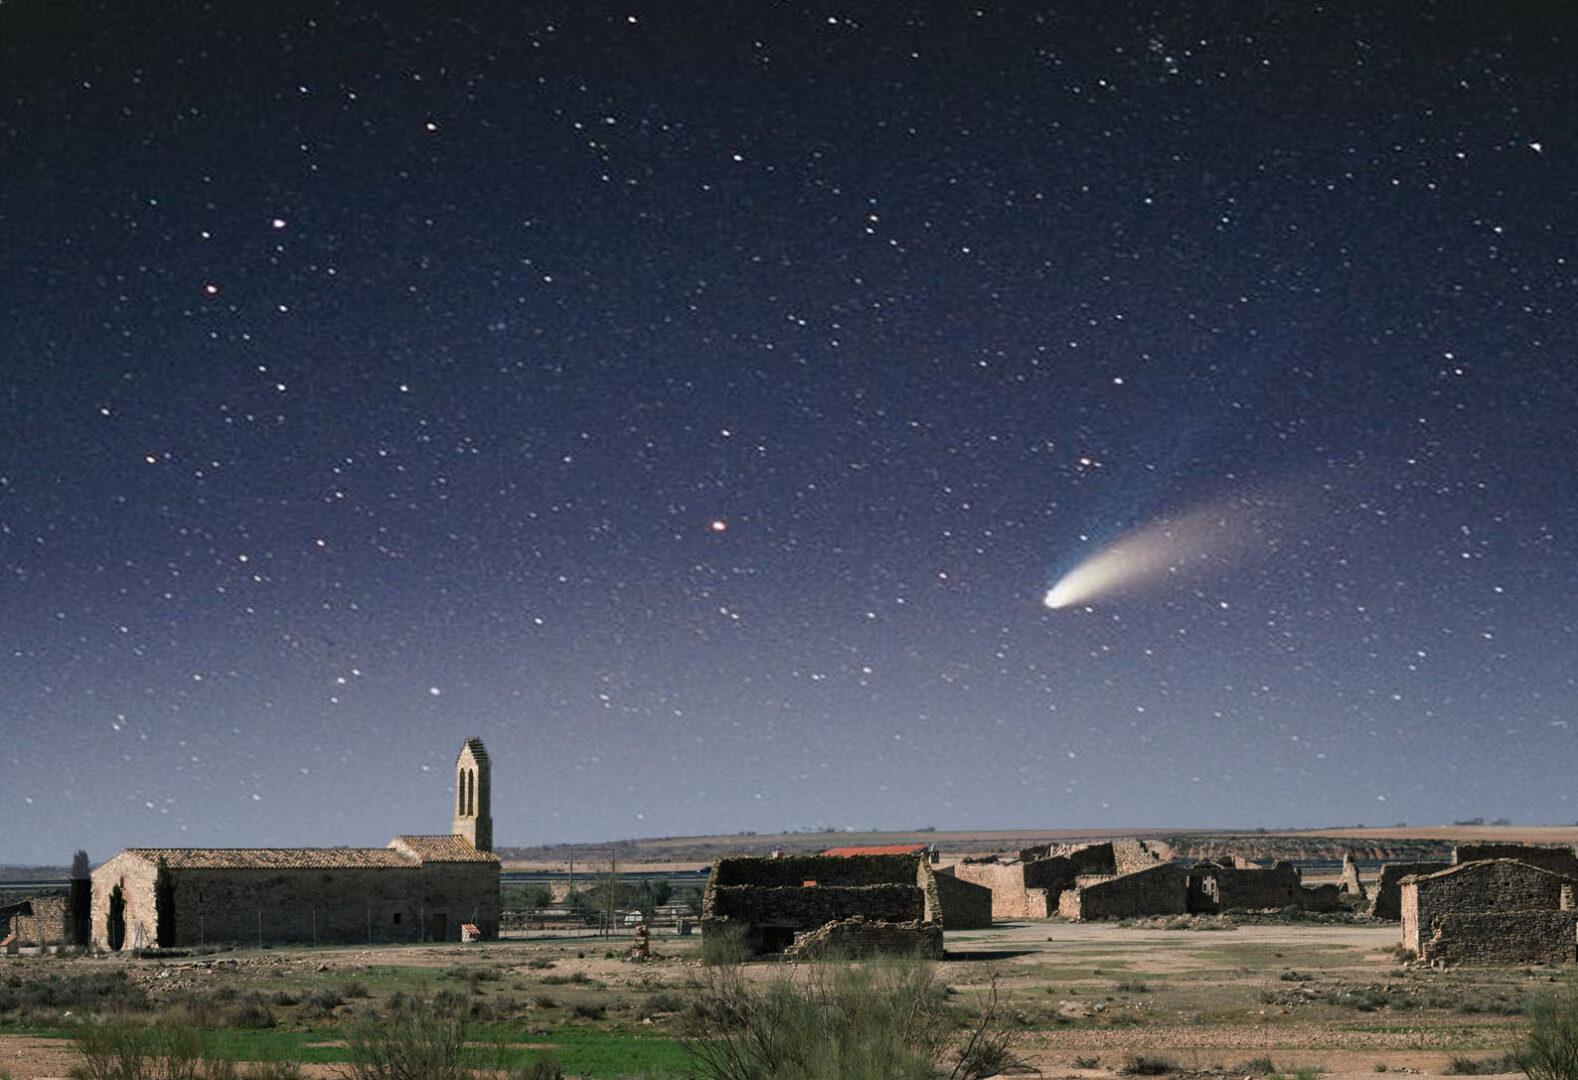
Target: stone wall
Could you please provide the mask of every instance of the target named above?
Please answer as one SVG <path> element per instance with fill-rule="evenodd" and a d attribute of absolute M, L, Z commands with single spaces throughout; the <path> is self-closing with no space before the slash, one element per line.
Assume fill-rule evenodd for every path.
<path fill-rule="evenodd" d="M 793 857 L 781 858 L 733 857 L 716 860 L 704 898 L 701 925 L 704 936 L 732 926 L 742 928 L 747 945 L 757 952 L 784 951 L 798 935 L 856 917 L 870 923 L 935 925 L 940 935 L 947 916 L 942 897 L 948 893 L 964 905 L 958 916 L 967 920 L 985 911 L 988 902 L 984 890 L 975 892 L 969 883 L 956 880 L 941 882 L 924 854 Z"/>
<path fill-rule="evenodd" d="M 258 944 L 402 942 L 441 939 L 459 941 L 461 923 L 474 922 L 489 937 L 497 935 L 499 904 L 499 865 L 494 862 L 367 867 L 301 868 L 188 868 L 175 871 L 175 946 L 231 942 Z M 125 851 L 96 870 L 93 877 L 93 941 L 107 949 L 109 890 L 121 882 L 125 901 L 126 948 L 151 947 L 158 937 L 154 895 L 155 863 Z"/>
<path fill-rule="evenodd" d="M 1407 877 L 1402 883 L 1400 903 L 1402 927 L 1402 944 L 1424 959 L 1433 959 L 1429 951 L 1438 920 L 1448 916 L 1542 912 L 1557 912 L 1563 907 L 1565 877 L 1515 860 L 1499 859 L 1458 865 L 1429 875 Z"/>
<path fill-rule="evenodd" d="M 1448 963 L 1535 963 L 1566 964 L 1578 961 L 1578 910 L 1511 912 L 1457 913 L 1436 916 L 1430 940 L 1425 941 L 1420 955 L 1426 959 Z"/>
<path fill-rule="evenodd" d="M 1309 912 L 1335 912 L 1343 910 L 1341 887 L 1336 883 L 1325 883 L 1318 885 L 1301 885 L 1302 910 Z"/>
<path fill-rule="evenodd" d="M 917 864 L 926 861 L 923 856 L 910 854 L 837 856 L 806 855 L 775 858 L 746 856 L 736 856 L 719 859 L 714 864 L 711 880 L 717 886 L 749 885 L 758 886 L 800 886 L 809 881 L 815 881 L 820 885 L 854 886 L 898 883 L 913 884 L 917 882 Z"/>
<path fill-rule="evenodd" d="M 714 887 L 709 918 L 744 924 L 791 927 L 797 931 L 808 931 L 828 923 L 855 916 L 877 921 L 907 922 L 924 920 L 924 903 L 920 888 L 913 885 L 881 884 L 858 886 L 820 885 L 813 886 L 769 886 L 739 885 Z"/>
<path fill-rule="evenodd" d="M 1188 871 L 1189 883 L 1188 902 L 1190 911 L 1217 913 L 1238 910 L 1282 909 L 1291 906 L 1302 907 L 1303 901 L 1301 878 L 1298 870 L 1291 863 L 1280 861 L 1270 868 L 1248 868 L 1219 866 L 1209 863 L 1197 865 Z"/>
<path fill-rule="evenodd" d="M 934 876 L 942 913 L 942 925 L 944 929 L 972 929 L 990 927 L 993 920 L 993 893 L 987 887 L 961 880 L 948 871 L 938 870 Z"/>
<path fill-rule="evenodd" d="M 1059 910 L 1063 917 L 1078 921 L 1162 914 L 1182 914 L 1186 912 L 1188 891 L 1186 870 L 1171 864 L 1160 864 L 1152 868 L 1112 877 L 1081 877 L 1073 889 L 1066 890 L 1060 895 Z"/>
<path fill-rule="evenodd" d="M 1382 865 L 1374 889 L 1370 912 L 1372 918 L 1395 921 L 1401 918 L 1400 900 L 1402 879 L 1411 875 L 1427 875 L 1447 868 L 1452 864 L 1436 861 L 1423 862 L 1387 863 Z"/>
<path fill-rule="evenodd" d="M 959 862 L 953 869 L 960 879 L 982 885 L 992 891 L 993 918 L 1005 920 L 1049 917 L 1056 914 L 1060 892 L 1073 887 L 1079 876 L 1115 876 L 1118 871 L 1112 843 L 1075 846 L 1044 846 L 1022 849 L 1016 862 L 989 860 Z"/>
<path fill-rule="evenodd" d="M 1352 857 L 1351 853 L 1345 853 L 1344 857 L 1339 885 L 1340 890 L 1343 895 L 1350 895 L 1362 899 L 1367 898 L 1367 893 L 1359 875 L 1358 868 Z"/>
<path fill-rule="evenodd" d="M 15 914 L 4 920 L 0 920 L 0 939 L 8 934 L 15 934 L 18 946 L 46 948 L 62 946 L 68 939 L 66 913 L 67 898 L 61 895 L 28 896 L 32 915 Z"/>
<path fill-rule="evenodd" d="M 1117 873 L 1127 873 L 1154 866 L 1166 861 L 1154 851 L 1146 841 L 1141 840 L 1114 841 L 1111 845 L 1116 865 L 1115 869 Z"/>
<path fill-rule="evenodd" d="M 931 959 L 943 959 L 943 928 L 937 924 L 917 921 L 904 923 L 878 922 L 854 916 L 828 923 L 799 937 L 785 952 L 785 956 L 810 959 L 827 957 L 856 958 L 878 955 L 917 955 Z"/>
<path fill-rule="evenodd" d="M 1027 864 L 1021 863 L 977 862 L 961 862 L 948 869 L 960 880 L 978 885 L 989 890 L 992 918 L 999 920 L 1012 920 L 1030 918 L 1045 918 L 1055 913 L 1053 907 L 1057 893 L 1044 887 L 1030 888 L 1025 884 Z"/>
<path fill-rule="evenodd" d="M 1578 853 L 1571 847 L 1508 843 L 1464 843 L 1454 847 L 1453 863 L 1458 864 L 1495 859 L 1512 859 L 1578 880 Z"/>

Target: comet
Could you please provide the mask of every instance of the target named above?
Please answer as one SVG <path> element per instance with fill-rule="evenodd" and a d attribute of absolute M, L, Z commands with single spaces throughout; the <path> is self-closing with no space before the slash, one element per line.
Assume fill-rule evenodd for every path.
<path fill-rule="evenodd" d="M 1216 569 L 1225 569 L 1270 546 L 1263 519 L 1265 505 L 1246 500 L 1223 500 L 1174 516 L 1155 520 L 1129 531 L 1083 560 L 1054 584 L 1044 595 L 1045 607 L 1055 610 L 1146 591 L 1159 585 L 1197 579 Z"/>

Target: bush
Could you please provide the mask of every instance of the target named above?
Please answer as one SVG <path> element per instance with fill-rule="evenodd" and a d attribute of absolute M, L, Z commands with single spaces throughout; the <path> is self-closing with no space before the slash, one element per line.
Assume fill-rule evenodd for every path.
<path fill-rule="evenodd" d="M 750 958 L 751 954 L 743 927 L 724 924 L 703 932 L 702 941 L 702 962 L 707 965 L 731 965 L 740 963 Z"/>
<path fill-rule="evenodd" d="M 1517 1067 L 1532 1080 L 1578 1080 L 1578 990 L 1571 985 L 1557 995 L 1536 998 L 1528 1004 L 1529 1029 L 1524 1043 L 1513 1052 L 1512 1057 Z"/>
<path fill-rule="evenodd" d="M 1513 1055 L 1504 1055 L 1492 1058 L 1476 1059 L 1454 1054 L 1449 1056 L 1447 1064 L 1443 1071 L 1443 1075 L 1492 1075 L 1516 1071 L 1519 1067 Z"/>
<path fill-rule="evenodd" d="M 686 1001 L 678 995 L 666 992 L 658 992 L 650 995 L 643 1000 L 637 1008 L 634 1015 L 637 1020 L 644 1020 L 654 1018 L 660 1015 L 678 1013 L 684 1009 Z"/>
<path fill-rule="evenodd" d="M 237 1028 L 255 1029 L 270 1028 L 276 1024 L 267 1000 L 259 994 L 252 994 L 233 1005 L 229 1011 L 226 1019 L 229 1026 Z"/>
<path fill-rule="evenodd" d="M 333 1016 L 335 1008 L 343 1004 L 343 1000 L 337 991 L 328 987 L 317 987 L 307 992 L 303 999 L 303 1015 L 310 1019 L 327 1019 Z"/>
<path fill-rule="evenodd" d="M 167 1024 L 138 1028 L 119 1025 L 89 1025 L 79 1026 L 74 1035 L 76 1047 L 84 1061 L 72 1067 L 68 1075 L 74 1080 L 194 1080 L 206 1072 L 200 1037 L 193 1028 Z"/>
<path fill-rule="evenodd" d="M 1169 1059 L 1160 1055 L 1131 1053 L 1125 1056 L 1123 1064 L 1118 1070 L 1121 1074 L 1137 1076 L 1159 1076 L 1177 1071 L 1177 1066 Z"/>
<path fill-rule="evenodd" d="M 1010 1051 L 1011 1036 L 999 1021 L 995 983 L 984 1000 L 981 1015 L 961 1041 L 953 1035 L 959 1021 L 942 988 L 934 984 L 934 967 L 923 959 L 873 961 L 857 967 L 839 964 L 815 965 L 793 976 L 754 986 L 743 979 L 740 966 L 715 964 L 704 968 L 703 981 L 694 986 L 683 1038 L 696 1076 L 711 1080 L 929 1080 L 950 1060 L 954 1080 L 972 1080 L 1024 1069 Z"/>
<path fill-rule="evenodd" d="M 554 1057 L 544 1057 L 523 1068 L 511 1068 L 512 1051 L 505 1042 L 479 1043 L 468 1040 L 469 1021 L 466 1011 L 444 1007 L 435 1002 L 414 1001 L 382 1017 L 368 1016 L 360 1019 L 346 1031 L 347 1065 L 340 1075 L 345 1080 L 478 1080 L 485 1076 L 502 1076 L 514 1080 L 559 1080 L 563 1073 Z"/>

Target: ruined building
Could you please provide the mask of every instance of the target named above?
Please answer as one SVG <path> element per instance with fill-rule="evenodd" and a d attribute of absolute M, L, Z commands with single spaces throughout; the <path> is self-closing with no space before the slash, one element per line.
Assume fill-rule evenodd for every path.
<path fill-rule="evenodd" d="M 1267 868 L 1232 855 L 1186 868 L 1162 861 L 1145 843 L 1132 841 L 1063 847 L 1040 847 L 1021 850 L 1017 857 L 965 860 L 943 871 L 992 889 L 992 914 L 999 919 L 1045 918 L 1056 915 L 1073 920 L 1085 920 L 1296 907 L 1302 910 L 1333 910 L 1341 905 L 1337 886 L 1304 887 L 1298 869 L 1284 861 Z"/>
<path fill-rule="evenodd" d="M 1399 886 L 1403 945 L 1424 960 L 1441 962 L 1570 963 L 1578 958 L 1578 912 L 1573 909 L 1573 879 L 1521 861 L 1499 858 L 1458 864 L 1436 872 L 1405 877 Z"/>
<path fill-rule="evenodd" d="M 1119 873 L 1114 850 L 1110 842 L 1066 848 L 1042 847 L 1022 850 L 1016 858 L 990 857 L 964 860 L 947 869 L 957 878 L 991 889 L 992 917 L 1001 920 L 1048 917 L 1057 914 L 1060 894 L 1073 887 L 1080 876 L 1112 876 Z"/>
<path fill-rule="evenodd" d="M 794 856 L 781 858 L 731 857 L 715 861 L 704 898 L 701 925 L 703 937 L 737 930 L 750 952 L 808 955 L 829 951 L 855 956 L 875 952 L 899 952 L 941 957 L 943 930 L 990 924 L 990 895 L 986 890 L 933 870 L 924 852 L 908 854 L 870 854 Z"/>
<path fill-rule="evenodd" d="M 302 943 L 461 940 L 463 924 L 475 925 L 484 936 L 497 936 L 500 863 L 491 850 L 490 767 L 482 742 L 467 738 L 456 763 L 456 810 L 450 835 L 397 836 L 384 848 L 303 848 L 233 849 L 137 848 L 124 850 L 92 872 L 92 937 L 98 948 L 184 946 L 215 942 Z M 164 889 L 158 885 L 162 865 L 167 878 Z"/>
<path fill-rule="evenodd" d="M 1429 874 L 1448 868 L 1450 863 L 1439 861 L 1422 861 L 1403 863 L 1386 863 L 1381 866 L 1372 894 L 1370 912 L 1372 918 L 1393 921 L 1401 919 L 1401 882 L 1409 876 Z"/>
<path fill-rule="evenodd" d="M 1464 843 L 1454 847 L 1452 861 L 1454 865 L 1493 859 L 1512 859 L 1525 864 L 1538 867 L 1578 881 L 1578 853 L 1572 846 L 1566 846 L 1508 843 Z"/>
<path fill-rule="evenodd" d="M 1341 894 L 1355 897 L 1362 900 L 1367 898 L 1367 892 L 1360 877 L 1357 865 L 1354 860 L 1351 853 L 1345 853 L 1341 873 L 1339 885 Z"/>
<path fill-rule="evenodd" d="M 1119 875 L 1083 875 L 1076 879 L 1073 887 L 1063 891 L 1059 898 L 1059 914 L 1070 920 L 1083 921 L 1108 918 L 1125 918 L 1155 915 L 1185 914 L 1188 903 L 1188 871 L 1172 863 L 1159 863 L 1152 867 Z"/>

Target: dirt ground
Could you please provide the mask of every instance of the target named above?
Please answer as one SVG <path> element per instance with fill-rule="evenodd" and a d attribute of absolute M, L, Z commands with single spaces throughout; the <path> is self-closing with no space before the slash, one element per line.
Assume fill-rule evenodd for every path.
<path fill-rule="evenodd" d="M 1329 1080 L 1374 1080 L 1375 1072 L 1444 1075 L 1451 1056 L 1492 1057 L 1513 1045 L 1521 1019 L 1489 1012 L 1430 1017 L 1392 1010 L 1373 1013 L 1323 1011 L 1315 989 L 1342 986 L 1431 986 L 1436 972 L 1403 970 L 1390 951 L 1399 938 L 1396 925 L 1245 925 L 1214 932 L 1030 921 L 950 934 L 938 977 L 967 1002 L 983 994 L 994 979 L 1007 1005 L 1023 1022 L 1018 1050 L 1046 1076 L 1104 1080 L 1116 1077 L 1126 1055 L 1141 1053 L 1168 1058 L 1180 1073 L 1229 1077 L 1248 1075 L 1241 1065 L 1268 1056 L 1280 1072 L 1316 1068 Z M 698 968 L 695 938 L 654 937 L 655 968 L 598 956 L 579 957 L 575 940 L 536 939 L 465 946 L 338 948 L 280 955 L 235 953 L 223 977 L 197 964 L 89 960 L 66 963 L 128 963 L 138 979 L 168 986 L 221 977 L 289 979 L 391 964 L 441 967 L 483 961 L 531 976 L 526 960 L 552 950 L 558 975 L 581 973 L 611 988 L 630 992 L 656 969 L 670 985 L 682 985 Z M 0 1035 L 0 1079 L 66 1078 L 76 1059 L 67 1042 Z M 1550 983 L 1555 971 L 1498 971 L 1499 983 Z M 746 969 L 755 978 L 783 976 L 785 965 L 753 964 Z M 338 1066 L 307 1069 L 307 1075 L 337 1076 Z M 1479 979 L 1459 972 L 1438 977 L 1449 980 Z"/>

